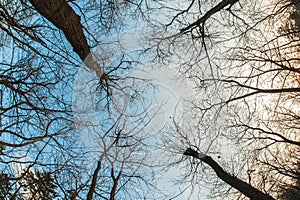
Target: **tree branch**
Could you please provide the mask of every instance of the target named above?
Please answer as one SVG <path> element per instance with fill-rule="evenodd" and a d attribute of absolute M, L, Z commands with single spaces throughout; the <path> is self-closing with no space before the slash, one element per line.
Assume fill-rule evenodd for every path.
<path fill-rule="evenodd" d="M 238 190 L 243 194 L 248 197 L 252 200 L 275 200 L 275 199 L 267 194 L 266 194 L 255 188 L 249 184 L 237 178 L 223 170 L 223 168 L 209 156 L 199 156 L 202 154 L 200 154 L 196 151 L 190 148 L 189 148 L 182 154 L 189 156 L 200 159 L 202 161 L 210 166 L 215 172 L 220 179 L 227 183 L 231 186 Z"/>
<path fill-rule="evenodd" d="M 215 14 L 229 5 L 231 6 L 239 1 L 240 0 L 224 0 L 222 1 L 214 7 L 209 10 L 209 11 L 205 13 L 205 15 L 200 18 L 196 21 L 186 27 L 181 29 L 180 32 L 184 32 L 189 30 L 195 27 L 205 23 L 205 21 L 211 17 L 211 16 Z"/>

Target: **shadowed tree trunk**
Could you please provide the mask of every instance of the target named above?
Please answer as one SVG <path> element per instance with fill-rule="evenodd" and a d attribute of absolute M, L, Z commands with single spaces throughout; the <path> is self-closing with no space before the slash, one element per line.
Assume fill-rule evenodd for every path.
<path fill-rule="evenodd" d="M 189 156 L 199 159 L 210 166 L 215 172 L 220 179 L 227 183 L 231 186 L 238 190 L 246 196 L 248 197 L 252 200 L 275 200 L 274 198 L 268 195 L 253 187 L 249 184 L 235 177 L 224 171 L 222 167 L 209 156 L 202 154 L 201 154 L 194 150 L 190 148 L 189 148 L 182 154 Z"/>
<path fill-rule="evenodd" d="M 31 4 L 34 6 L 37 11 L 51 22 L 58 28 L 63 31 L 64 34 L 72 46 L 74 51 L 78 54 L 81 59 L 83 60 L 88 56 L 90 52 L 90 48 L 84 35 L 82 25 L 80 21 L 80 18 L 68 4 L 65 0 L 49 0 L 45 1 L 41 0 L 30 0 Z"/>
<path fill-rule="evenodd" d="M 91 69 L 96 72 L 97 76 L 101 79 L 107 79 L 106 74 L 103 73 L 100 67 L 94 60 L 91 55 L 90 56 L 91 51 L 83 31 L 83 26 L 80 21 L 80 16 L 78 16 L 68 3 L 64 0 L 46 0 L 48 1 L 40 0 L 29 0 L 30 2 L 35 8 L 38 12 L 52 23 L 58 28 L 63 31 L 64 34 L 72 46 L 74 51 L 78 54 L 82 61 L 85 61 L 85 64 Z"/>

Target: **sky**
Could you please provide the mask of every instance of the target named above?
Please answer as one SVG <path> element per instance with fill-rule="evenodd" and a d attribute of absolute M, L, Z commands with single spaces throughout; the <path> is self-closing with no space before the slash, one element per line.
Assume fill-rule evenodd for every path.
<path fill-rule="evenodd" d="M 134 126 L 143 131 L 135 131 L 143 136 L 147 135 L 146 141 L 149 145 L 149 152 L 154 144 L 160 139 L 159 137 L 164 133 L 163 129 L 168 128 L 174 121 L 191 121 L 190 116 L 184 114 L 189 110 L 191 105 L 187 104 L 184 100 L 196 101 L 197 96 L 192 83 L 187 81 L 176 71 L 178 66 L 173 63 L 159 66 L 154 66 L 146 58 L 142 58 L 143 64 L 139 64 L 123 74 L 115 74 L 121 76 L 131 76 L 148 79 L 151 84 L 147 84 L 143 81 L 138 81 L 134 82 L 128 81 L 120 81 L 118 87 L 121 88 L 128 86 L 132 87 L 129 92 L 131 95 L 125 96 L 117 89 L 111 90 L 114 94 L 112 116 L 113 120 L 117 120 L 122 109 L 123 119 L 128 125 L 124 129 L 132 130 Z M 76 123 L 76 130 L 80 137 L 82 143 L 88 150 L 101 149 L 103 144 L 102 142 L 95 142 L 99 134 L 98 130 L 103 130 L 101 120 L 109 118 L 109 113 L 97 111 L 97 100 L 96 87 L 97 83 L 96 78 L 93 73 L 87 70 L 83 64 L 77 72 L 73 86 L 72 99 L 73 112 Z M 125 53 L 130 55 L 133 59 L 138 57 L 137 50 L 145 47 L 141 36 L 148 34 L 151 30 L 145 29 L 143 24 L 138 25 L 140 26 L 133 29 L 125 30 L 119 35 L 112 35 L 106 38 L 101 38 L 101 43 L 110 45 L 102 45 L 94 48 L 94 52 L 100 56 L 109 55 L 113 52 L 113 56 L 109 57 L 107 65 L 113 63 Z M 159 181 L 158 185 L 165 187 L 168 192 L 175 194 L 182 190 L 187 185 L 175 186 L 171 185 L 170 181 L 179 176 L 182 171 L 180 165 L 175 168 L 170 168 Z M 145 127 L 137 123 L 136 118 L 125 117 L 138 112 L 146 108 L 145 118 L 150 119 L 155 113 L 155 116 Z M 219 151 L 221 155 L 226 157 L 226 154 L 234 154 L 236 148 L 229 149 L 233 145 L 227 140 L 223 148 L 224 140 L 220 139 L 217 143 L 219 147 L 215 152 Z M 163 153 L 154 151 L 152 156 L 158 160 L 164 160 Z M 183 194 L 173 199 L 184 199 L 191 193 L 189 188 Z M 204 154 L 209 147 L 209 141 L 204 141 L 201 143 Z M 142 98 L 132 98 L 137 90 L 144 92 Z M 156 14 L 152 17 L 161 20 L 165 20 L 165 16 Z M 219 118 L 220 119 L 215 125 L 226 124 L 225 118 Z M 201 188 L 199 192 L 207 195 L 209 191 Z M 120 43 L 112 45 L 111 42 L 117 39 Z M 96 159 L 99 155 L 99 151 L 96 153 L 92 153 Z M 177 2 L 173 1 L 169 6 L 173 4 L 177 7 Z M 129 28 L 137 24 L 129 24 Z M 208 131 L 215 132 L 213 128 Z M 205 61 L 201 64 L 208 65 Z M 196 196 L 190 199 L 198 199 Z M 214 140 L 213 135 L 210 139 Z M 97 131 L 95 134 L 95 126 Z M 144 190 L 140 187 L 139 190 Z M 109 141 L 103 141 L 108 143 Z"/>
<path fill-rule="evenodd" d="M 122 92 L 117 97 L 118 91 L 113 91 L 116 97 L 114 105 L 121 108 L 116 108 L 116 113 L 113 113 L 113 117 L 117 119 L 119 114 L 119 110 L 125 107 L 127 112 L 132 113 L 140 110 L 147 109 L 147 115 L 148 119 L 154 116 L 154 118 L 148 122 L 146 127 L 134 121 L 128 117 L 126 123 L 130 125 L 126 127 L 129 131 L 134 127 L 138 127 L 144 131 L 136 131 L 140 134 L 147 135 L 147 142 L 152 150 L 150 145 L 155 145 L 159 139 L 158 136 L 162 131 L 172 125 L 173 121 L 188 121 L 187 117 L 184 113 L 190 109 L 184 100 L 191 100 L 195 97 L 193 85 L 187 81 L 176 71 L 178 66 L 172 63 L 159 66 L 154 66 L 146 58 L 142 58 L 143 65 L 132 69 L 127 72 L 127 76 L 133 76 L 137 78 L 144 78 L 149 80 L 153 87 L 143 81 L 139 83 L 134 83 L 136 88 L 132 88 L 132 91 L 137 90 L 145 91 L 143 98 L 133 99 L 129 97 L 122 98 Z M 102 151 L 95 153 L 94 149 L 102 149 L 103 142 L 95 142 L 99 133 L 94 133 L 96 129 L 98 131 L 103 128 L 99 122 L 108 117 L 108 113 L 104 114 L 96 111 L 96 106 L 97 96 L 95 93 L 97 82 L 93 72 L 89 72 L 82 64 L 82 68 L 77 71 L 74 82 L 72 95 L 73 107 L 73 112 L 76 123 L 76 128 L 81 140 L 87 149 L 92 151 L 96 159 Z M 120 35 L 113 35 L 107 38 L 103 38 L 101 43 L 110 45 L 102 45 L 94 48 L 94 53 L 100 56 L 109 55 L 112 51 L 115 55 L 109 58 L 108 62 L 114 62 L 115 57 L 117 60 L 123 53 L 130 54 L 134 59 L 138 50 L 145 48 L 142 36 L 149 34 L 150 30 L 144 29 L 142 23 L 140 26 L 133 29 L 123 31 Z M 163 178 L 161 178 L 158 184 L 168 192 L 175 196 L 188 186 L 185 185 L 175 186 L 169 183 L 181 174 L 180 167 L 176 166 L 165 172 Z M 151 153 L 154 158 L 159 161 L 164 160 L 160 151 Z M 185 198 L 190 195 L 190 189 L 188 189 L 174 199 L 180 199 Z M 15 172 L 27 167 L 24 163 L 24 166 L 16 165 L 12 165 L 12 168 Z M 164 20 L 164 13 L 159 17 L 156 12 L 155 16 L 150 16 L 158 20 Z M 119 87 L 124 87 L 133 83 L 124 81 L 120 83 Z M 127 107 L 127 104 L 130 100 L 137 101 L 132 104 L 139 106 Z M 117 40 L 121 42 L 112 46 L 110 41 Z M 3 53 L 3 59 L 6 59 L 7 55 L 11 56 L 13 53 Z M 34 158 L 35 155 L 28 154 L 28 158 Z M 177 2 L 173 1 L 174 6 L 178 7 Z M 143 103 L 147 107 L 142 107 Z M 201 191 L 204 193 L 208 191 Z"/>

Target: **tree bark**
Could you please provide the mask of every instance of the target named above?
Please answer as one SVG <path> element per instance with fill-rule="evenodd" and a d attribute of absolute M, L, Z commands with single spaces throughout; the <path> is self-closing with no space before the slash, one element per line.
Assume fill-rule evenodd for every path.
<path fill-rule="evenodd" d="M 252 200 L 275 200 L 274 198 L 267 194 L 266 194 L 240 179 L 237 178 L 223 170 L 223 168 L 209 156 L 205 155 L 206 156 L 199 156 L 202 155 L 197 152 L 197 151 L 190 149 L 192 148 L 188 148 L 183 154 L 185 155 L 194 157 L 199 159 L 210 166 L 215 172 L 220 179 L 227 183 L 231 186 L 238 190 L 243 194 L 248 197 Z"/>
<path fill-rule="evenodd" d="M 82 25 L 80 21 L 80 18 L 68 4 L 65 0 L 46 0 L 48 1 L 40 0 L 29 0 L 38 12 L 46 18 L 51 22 L 58 28 L 63 31 L 63 32 L 75 51 L 80 57 L 83 61 L 87 57 L 90 52 L 90 48 L 84 35 Z"/>
<path fill-rule="evenodd" d="M 65 0 L 29 0 L 30 2 L 35 8 L 38 12 L 52 23 L 58 28 L 63 31 L 64 35 L 72 46 L 74 51 L 78 54 L 82 61 L 85 61 L 86 66 L 95 71 L 98 77 L 102 78 L 103 73 L 100 67 L 94 60 L 91 55 L 90 46 L 89 46 L 83 31 L 83 27 L 80 21 L 80 18 L 71 7 Z"/>

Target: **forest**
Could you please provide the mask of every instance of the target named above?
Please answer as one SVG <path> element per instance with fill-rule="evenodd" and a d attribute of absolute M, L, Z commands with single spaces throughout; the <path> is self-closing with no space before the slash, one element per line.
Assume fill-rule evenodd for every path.
<path fill-rule="evenodd" d="M 73 200 L 88 199 L 122 200 L 138 199 L 206 200 L 210 199 L 247 200 L 300 200 L 300 98 L 300 25 L 300 0 L 187 0 L 151 0 L 0 0 L 0 200 Z"/>

